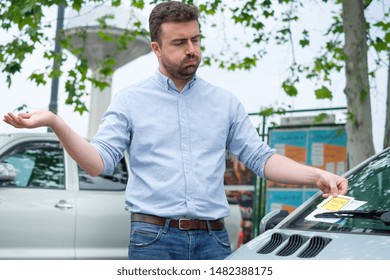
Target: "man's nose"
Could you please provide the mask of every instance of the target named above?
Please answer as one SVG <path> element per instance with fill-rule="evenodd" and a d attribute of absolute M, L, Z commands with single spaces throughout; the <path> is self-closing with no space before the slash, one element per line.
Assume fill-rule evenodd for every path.
<path fill-rule="evenodd" d="M 194 46 L 191 40 L 188 40 L 187 47 L 187 54 L 192 55 L 194 54 L 195 50 Z"/>

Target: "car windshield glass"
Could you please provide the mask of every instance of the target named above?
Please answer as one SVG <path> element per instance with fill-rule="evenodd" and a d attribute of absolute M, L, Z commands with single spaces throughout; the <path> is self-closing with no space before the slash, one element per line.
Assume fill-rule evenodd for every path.
<path fill-rule="evenodd" d="M 346 195 L 353 197 L 357 200 L 367 202 L 356 210 L 361 211 L 390 210 L 390 149 L 388 149 L 362 167 L 354 171 L 347 176 L 349 183 L 349 190 Z M 321 230 L 333 232 L 355 232 L 371 234 L 390 234 L 390 225 L 387 225 L 379 219 L 373 218 L 374 219 L 363 218 L 356 215 L 340 220 L 336 223 L 309 221 L 305 219 L 309 214 L 313 212 L 316 208 L 324 199 L 319 196 L 295 218 L 282 227 L 294 229 L 315 230 Z"/>

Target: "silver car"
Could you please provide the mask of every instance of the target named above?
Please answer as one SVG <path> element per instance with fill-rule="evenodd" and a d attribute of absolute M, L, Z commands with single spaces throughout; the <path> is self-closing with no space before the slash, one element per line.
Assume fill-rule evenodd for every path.
<path fill-rule="evenodd" d="M 58 140 L 53 134 L 20 133 L 0 136 L 0 259 L 121 259 L 126 258 L 129 235 L 130 215 L 125 207 L 124 193 L 128 171 L 124 160 L 120 163 L 112 176 L 91 177 L 78 168 L 77 164 L 65 153 Z"/>
<path fill-rule="evenodd" d="M 367 260 L 390 260 L 390 147 L 380 153 L 368 159 L 345 174 L 349 181 L 349 190 L 346 197 L 359 206 L 354 209 L 342 209 L 322 211 L 321 209 L 325 204 L 320 192 L 313 196 L 290 214 L 283 210 L 276 210 L 266 215 L 262 220 L 260 226 L 260 235 L 241 247 L 228 258 L 238 260 L 286 260 L 290 259 L 299 260 L 335 260 L 339 259 L 350 260 L 362 259 Z"/>
<path fill-rule="evenodd" d="M 112 175 L 90 176 L 80 169 L 64 150 L 55 135 L 51 133 L 16 133 L 0 135 L 0 259 L 126 259 L 129 239 L 130 216 L 124 200 L 127 179 L 130 171 L 127 156 L 120 162 Z M 232 249 L 235 250 L 237 246 L 241 219 L 238 205 L 231 202 L 230 207 L 232 215 L 226 219 L 226 226 L 232 242 Z"/>

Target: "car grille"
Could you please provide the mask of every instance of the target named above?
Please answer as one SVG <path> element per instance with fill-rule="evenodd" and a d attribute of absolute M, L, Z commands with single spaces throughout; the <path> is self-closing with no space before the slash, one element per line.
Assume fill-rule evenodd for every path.
<path fill-rule="evenodd" d="M 288 240 L 288 242 L 285 247 L 284 247 L 275 255 L 280 256 L 289 256 L 295 253 L 309 238 L 305 236 L 297 235 L 292 235 Z"/>
<path fill-rule="evenodd" d="M 270 241 L 257 252 L 257 253 L 262 254 L 268 254 L 275 250 L 278 246 L 284 242 L 288 236 L 284 234 L 278 233 L 274 233 L 271 237 Z"/>
<path fill-rule="evenodd" d="M 285 234 L 277 233 L 273 233 L 270 240 L 261 248 L 256 253 L 263 254 L 269 254 L 273 252 L 278 248 L 287 240 L 287 242 L 281 249 L 277 251 L 276 255 L 281 257 L 286 256 L 291 256 L 299 250 L 303 248 L 303 250 L 298 254 L 297 258 L 312 258 L 318 255 L 331 241 L 331 239 L 318 236 L 310 237 L 305 236 L 296 234 L 289 236 Z M 309 239 L 309 243 L 304 249 L 303 247 Z"/>
<path fill-rule="evenodd" d="M 310 241 L 308 247 L 298 255 L 298 257 L 303 258 L 311 258 L 317 256 L 327 245 L 331 240 L 332 239 L 321 237 L 315 236 L 310 239 Z"/>

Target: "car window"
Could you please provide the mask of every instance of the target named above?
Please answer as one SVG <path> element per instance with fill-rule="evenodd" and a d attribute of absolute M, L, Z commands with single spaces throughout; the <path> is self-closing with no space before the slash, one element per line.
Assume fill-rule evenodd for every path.
<path fill-rule="evenodd" d="M 82 169 L 78 166 L 79 178 L 79 186 L 80 190 L 90 190 L 113 191 L 120 191 L 125 190 L 127 182 L 128 176 L 125 159 L 123 158 L 118 164 L 114 170 L 113 174 L 109 175 L 101 175 L 94 177 L 89 175 Z"/>
<path fill-rule="evenodd" d="M 349 188 L 347 195 L 356 198 L 354 199 L 367 202 L 357 210 L 390 210 L 390 148 L 378 157 L 368 163 L 348 176 Z M 336 224 L 307 221 L 304 218 L 313 211 L 318 204 L 324 200 L 320 196 L 297 218 L 290 223 L 285 227 L 296 229 L 313 229 L 317 230 L 353 232 L 371 234 L 380 233 L 390 234 L 390 226 L 377 219 L 347 218 Z"/>
<path fill-rule="evenodd" d="M 16 176 L 15 177 L 0 181 L 0 187 L 34 188 L 65 189 L 64 162 L 64 155 L 63 150 L 59 144 L 54 142 L 28 142 L 17 146 L 6 153 L 0 158 L 0 161 L 10 164 L 16 172 Z"/>

